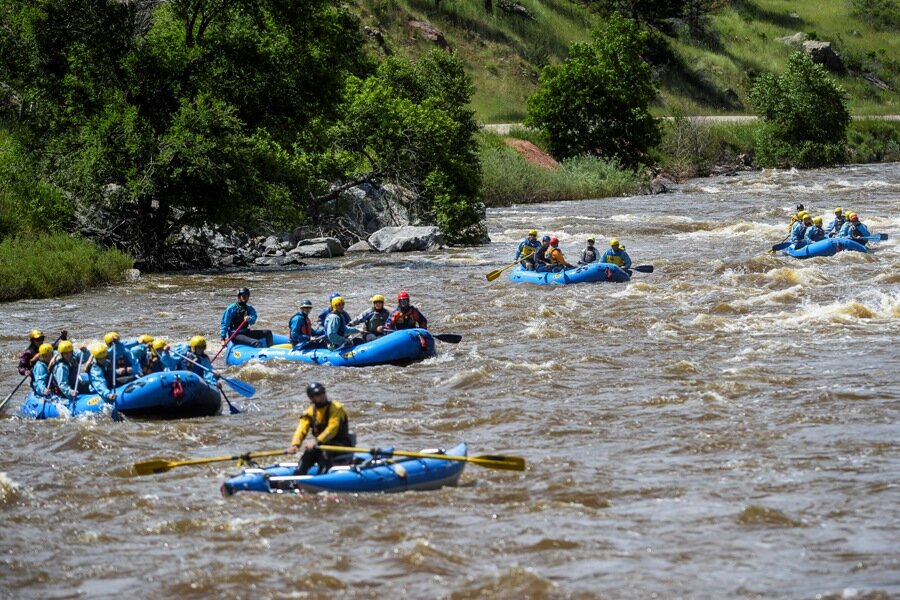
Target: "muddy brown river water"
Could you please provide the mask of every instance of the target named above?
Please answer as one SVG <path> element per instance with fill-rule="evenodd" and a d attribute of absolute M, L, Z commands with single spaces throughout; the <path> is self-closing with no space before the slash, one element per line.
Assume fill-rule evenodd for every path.
<path fill-rule="evenodd" d="M 15 418 L 24 394 L 15 395 L 0 422 L 0 597 L 9 598 L 579 598 L 900 598 L 900 251 L 900 163 L 816 171 L 769 171 L 691 181 L 669 195 L 513 207 L 489 211 L 490 246 L 394 256 L 357 256 L 321 262 L 298 271 L 148 276 L 136 283 L 45 301 L 0 304 L 1 397 L 19 381 L 13 366 L 29 329 L 68 329 L 77 342 L 97 340 L 110 328 L 130 337 L 147 333 L 179 341 L 199 332 L 216 339 L 218 318 L 239 285 L 250 286 L 262 324 L 283 332 L 298 300 L 308 296 L 321 308 L 332 290 L 343 291 L 351 314 L 365 310 L 370 295 L 408 289 L 436 332 L 460 333 L 462 344 L 439 344 L 439 356 L 413 366 L 345 369 L 269 363 L 227 369 L 228 375 L 251 382 L 260 390 L 251 402 L 231 395 L 243 414 L 172 422 L 95 419 L 34 422 Z M 230 462 L 184 468 L 145 478 L 130 475 L 131 463 L 157 457 L 175 460 L 286 447 L 306 400 L 303 389 L 314 378 L 347 406 L 360 445 L 415 450 L 467 441 L 472 454 L 500 453 L 526 457 L 526 473 L 468 467 L 458 488 L 396 495 L 219 496 L 219 484 L 238 469 Z M 586 237 L 594 234 L 600 247 L 619 236 L 636 264 L 654 264 L 655 274 L 636 274 L 631 283 L 551 288 L 485 280 L 485 273 L 509 263 L 525 229 L 557 234 L 567 255 L 577 258 Z M 849 253 L 803 261 L 765 252 L 786 235 L 786 222 L 798 201 L 827 219 L 835 205 L 857 211 L 873 231 L 891 235 L 870 254 Z"/>

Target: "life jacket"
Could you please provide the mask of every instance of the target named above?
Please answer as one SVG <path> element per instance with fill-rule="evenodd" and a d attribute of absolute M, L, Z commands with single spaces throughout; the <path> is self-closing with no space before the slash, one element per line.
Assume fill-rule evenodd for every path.
<path fill-rule="evenodd" d="M 825 237 L 824 231 L 820 228 L 814 225 L 814 226 L 807 228 L 807 229 L 804 235 L 810 242 L 815 242 L 823 240 Z"/>
<path fill-rule="evenodd" d="M 548 263 L 549 261 L 546 255 L 547 252 L 550 247 L 549 243 L 544 243 L 535 251 L 534 256 L 536 263 Z"/>
<path fill-rule="evenodd" d="M 862 237 L 864 235 L 859 227 L 859 223 L 851 223 L 849 227 L 848 232 L 850 238 Z"/>
<path fill-rule="evenodd" d="M 366 331 L 373 334 L 378 334 L 377 328 L 385 325 L 390 317 L 390 311 L 384 308 L 379 311 L 373 308 L 369 312 L 365 320 L 366 326 Z"/>
<path fill-rule="evenodd" d="M 346 311 L 342 311 L 341 313 L 330 313 L 335 314 L 339 316 L 339 325 L 337 333 L 344 338 L 346 336 L 347 322 L 342 314 Z"/>
<path fill-rule="evenodd" d="M 77 389 L 77 375 L 72 367 L 72 362 L 74 362 L 74 354 L 73 359 L 67 362 L 61 356 L 57 358 L 50 376 L 50 389 L 53 394 L 58 395 L 64 395 L 62 389 L 58 386 L 58 381 L 55 375 L 56 367 L 64 363 L 68 368 L 67 374 L 68 384 L 71 389 Z"/>
<path fill-rule="evenodd" d="M 232 304 L 232 306 L 236 306 L 237 310 L 233 314 L 229 326 L 229 332 L 232 333 L 241 325 L 248 314 L 246 304 L 237 302 Z"/>
<path fill-rule="evenodd" d="M 393 313 L 390 318 L 391 328 L 396 330 L 416 328 L 420 327 L 423 320 L 421 313 L 414 306 L 410 306 L 410 310 L 405 313 L 398 308 Z"/>
<path fill-rule="evenodd" d="M 519 251 L 519 259 L 529 256 L 534 253 L 536 249 L 540 247 L 540 243 L 536 241 L 532 242 L 526 239 L 520 246 Z"/>
<path fill-rule="evenodd" d="M 191 361 L 185 360 L 184 369 L 193 372 L 202 378 L 207 372 L 199 366 L 202 362 L 202 358 L 206 356 L 195 353 L 190 351 L 185 353 L 185 357 Z"/>
<path fill-rule="evenodd" d="M 547 251 L 548 262 L 552 265 L 565 265 L 565 259 L 563 253 L 557 248 L 551 248 Z"/>
<path fill-rule="evenodd" d="M 289 325 L 291 332 L 293 332 L 293 325 L 294 319 L 300 319 L 299 335 L 309 337 L 313 336 L 313 328 L 309 317 L 301 311 L 296 313 L 291 319 Z"/>
<path fill-rule="evenodd" d="M 330 417 L 332 403 L 330 400 L 325 409 L 323 416 L 323 421 L 317 421 L 317 417 L 318 410 L 313 405 L 312 415 L 304 415 L 309 421 L 311 434 L 317 438 L 327 427 Z M 351 446 L 352 444 L 349 428 L 349 421 L 345 416 L 341 421 L 337 432 L 334 437 L 327 441 L 327 444 L 341 446 Z"/>
<path fill-rule="evenodd" d="M 624 259 L 618 254 L 614 250 L 604 255 L 604 260 L 605 262 L 614 264 L 620 267 L 624 267 Z"/>
<path fill-rule="evenodd" d="M 595 262 L 598 258 L 598 253 L 596 247 L 586 247 L 582 254 L 582 263 L 590 263 Z"/>

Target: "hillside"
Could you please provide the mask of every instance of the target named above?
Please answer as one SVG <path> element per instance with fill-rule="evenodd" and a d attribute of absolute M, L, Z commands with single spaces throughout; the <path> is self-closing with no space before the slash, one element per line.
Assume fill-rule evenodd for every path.
<path fill-rule="evenodd" d="M 787 44 L 778 39 L 800 33 L 810 39 L 831 42 L 845 65 L 844 73 L 836 76 L 849 94 L 853 114 L 900 114 L 900 36 L 896 30 L 879 30 L 851 14 L 850 2 L 843 0 L 747 0 L 731 2 L 712 13 L 699 40 L 691 38 L 681 22 L 671 22 L 666 37 L 670 52 L 658 59 L 657 71 L 661 88 L 655 112 L 664 113 L 677 106 L 687 114 L 739 114 L 749 112 L 746 99 L 751 77 L 764 72 L 781 71 L 790 53 L 800 46 Z M 566 0 L 515 0 L 530 16 L 509 12 L 499 6 L 513 3 L 478 0 L 353 0 L 374 48 L 380 54 L 397 54 L 412 58 L 435 45 L 459 52 L 476 86 L 473 105 L 480 120 L 488 123 L 522 120 L 527 96 L 535 89 L 542 66 L 564 60 L 570 42 L 589 40 L 591 24 L 597 17 L 579 3 Z"/>

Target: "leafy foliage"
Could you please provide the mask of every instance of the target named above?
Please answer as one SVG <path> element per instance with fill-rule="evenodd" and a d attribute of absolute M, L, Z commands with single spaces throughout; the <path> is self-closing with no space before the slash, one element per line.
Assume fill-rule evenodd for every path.
<path fill-rule="evenodd" d="M 897 0 L 849 0 L 852 14 L 858 18 L 867 22 L 875 28 L 891 31 L 896 31 L 900 30 L 900 2 Z"/>
<path fill-rule="evenodd" d="M 758 113 L 766 122 L 757 139 L 757 161 L 764 166 L 787 166 L 810 167 L 823 166 L 841 162 L 845 155 L 846 131 L 850 121 L 845 92 L 827 73 L 823 66 L 814 63 L 802 51 L 790 55 L 785 72 L 778 76 L 764 74 L 757 79 L 750 92 L 750 98 Z"/>
<path fill-rule="evenodd" d="M 541 86 L 528 100 L 527 126 L 546 130 L 552 155 L 563 158 L 586 154 L 617 159 L 628 166 L 633 166 L 646 159 L 646 151 L 658 142 L 660 133 L 656 122 L 648 110 L 657 92 L 649 65 L 641 56 L 646 47 L 647 34 L 639 30 L 634 22 L 613 13 L 606 23 L 595 30 L 593 42 L 589 44 L 572 44 L 568 58 L 562 65 L 545 67 L 541 75 Z"/>

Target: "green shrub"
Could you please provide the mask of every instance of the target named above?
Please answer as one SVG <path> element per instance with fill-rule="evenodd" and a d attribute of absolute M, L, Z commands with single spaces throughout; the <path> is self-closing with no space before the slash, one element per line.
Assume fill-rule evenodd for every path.
<path fill-rule="evenodd" d="M 895 121 L 867 120 L 852 121 L 847 133 L 848 157 L 850 162 L 859 163 L 886 162 L 895 162 L 900 161 L 900 122 Z"/>
<path fill-rule="evenodd" d="M 868 23 L 876 29 L 885 30 L 900 30 L 900 3 L 896 0 L 849 0 L 852 15 Z"/>
<path fill-rule="evenodd" d="M 0 288 L 0 301 L 8 301 L 23 298 L 45 298 L 79 292 L 99 284 L 121 281 L 125 270 L 133 267 L 133 259 L 116 249 L 108 250 L 82 239 L 65 234 L 44 235 L 33 237 L 11 237 L 0 241 L 0 280 L 3 284 Z"/>

